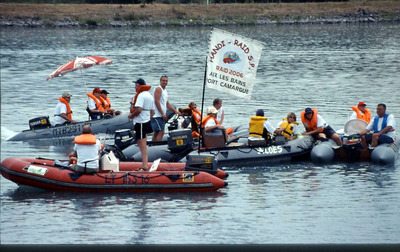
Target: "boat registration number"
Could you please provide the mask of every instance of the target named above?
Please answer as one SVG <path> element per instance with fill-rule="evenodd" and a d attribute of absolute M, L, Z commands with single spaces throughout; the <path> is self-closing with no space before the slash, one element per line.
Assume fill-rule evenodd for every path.
<path fill-rule="evenodd" d="M 40 167 L 38 166 L 30 165 L 27 170 L 27 172 L 36 174 L 41 175 L 42 175 L 42 176 L 46 174 L 48 170 L 47 168 Z"/>

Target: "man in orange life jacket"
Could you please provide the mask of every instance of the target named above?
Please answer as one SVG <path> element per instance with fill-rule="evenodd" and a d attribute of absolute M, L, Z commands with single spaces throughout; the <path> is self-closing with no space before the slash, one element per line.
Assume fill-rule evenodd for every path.
<path fill-rule="evenodd" d="M 88 93 L 87 95 L 89 99 L 88 100 L 88 109 L 90 116 L 92 120 L 95 120 L 103 118 L 104 109 L 101 102 L 100 95 L 101 91 L 100 88 L 96 87 L 97 88 L 94 88 L 92 93 Z"/>
<path fill-rule="evenodd" d="M 54 122 L 53 126 L 61 125 L 69 123 L 76 123 L 76 121 L 72 119 L 72 112 L 69 104 L 71 99 L 72 95 L 67 92 L 63 92 L 62 97 L 57 98 L 59 99 L 58 105 L 57 103 L 54 114 Z"/>
<path fill-rule="evenodd" d="M 316 139 L 323 141 L 325 141 L 328 139 L 326 137 L 330 138 L 335 141 L 338 146 L 342 146 L 342 142 L 340 137 L 327 123 L 318 113 L 317 109 L 306 108 L 305 110 L 301 112 L 301 119 L 306 131 L 301 134 L 306 135 L 310 135 Z"/>
<path fill-rule="evenodd" d="M 120 113 L 120 111 L 115 111 L 115 109 L 112 109 L 111 106 L 111 102 L 109 98 L 108 97 L 109 92 L 108 91 L 104 89 L 105 90 L 101 90 L 100 95 L 100 99 L 102 103 L 103 108 L 105 112 L 105 113 L 109 114 L 113 116 L 121 114 Z"/>
<path fill-rule="evenodd" d="M 213 107 L 209 107 L 207 111 L 207 116 L 202 119 L 201 127 L 204 128 L 205 133 L 215 131 L 213 130 L 220 129 L 225 129 L 224 126 L 220 125 L 220 124 L 217 119 L 217 115 L 218 111 L 217 109 Z M 228 135 L 225 130 L 225 139 L 229 141 L 230 139 Z"/>
<path fill-rule="evenodd" d="M 362 144 L 364 148 L 367 148 L 367 143 L 371 143 L 371 148 L 375 147 L 379 144 L 384 143 L 393 143 L 396 138 L 396 134 L 395 129 L 396 125 L 394 117 L 392 114 L 386 114 L 386 104 L 378 104 L 376 111 L 377 115 L 370 122 L 364 130 L 359 133 L 362 137 Z M 369 133 L 371 131 L 374 133 Z"/>
<path fill-rule="evenodd" d="M 147 135 L 153 131 L 151 126 L 150 119 L 154 114 L 154 101 L 153 97 L 149 92 L 151 86 L 146 84 L 145 80 L 140 77 L 137 81 L 133 81 L 135 84 L 136 93 L 134 97 L 131 101 L 131 108 L 129 113 L 128 118 L 133 118 L 134 129 L 136 134 L 137 143 L 141 153 L 142 158 L 142 162 L 141 166 L 138 170 L 149 171 L 148 164 L 147 137 Z"/>
<path fill-rule="evenodd" d="M 366 108 L 366 104 L 363 102 L 359 102 L 357 107 L 353 106 L 351 106 L 351 108 L 354 112 L 352 114 L 349 119 L 351 120 L 354 119 L 358 119 L 363 120 L 368 123 L 370 123 L 371 117 L 371 112 L 370 110 Z"/>
<path fill-rule="evenodd" d="M 74 171 L 85 173 L 91 173 L 99 171 L 99 165 L 98 156 L 101 149 L 101 144 L 97 137 L 92 134 L 93 133 L 91 127 L 88 125 L 83 125 L 82 135 L 75 137 L 74 141 L 74 155 L 70 159 L 70 163 L 75 162 L 77 163 L 71 167 Z"/>

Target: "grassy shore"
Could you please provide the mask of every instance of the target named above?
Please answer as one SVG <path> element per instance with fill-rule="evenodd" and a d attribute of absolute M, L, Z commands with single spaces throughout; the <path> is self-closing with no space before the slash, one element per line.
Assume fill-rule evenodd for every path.
<path fill-rule="evenodd" d="M 96 26 L 153 25 L 202 25 L 225 24 L 254 24 L 277 23 L 332 22 L 355 22 L 400 21 L 400 0 L 395 1 L 365 1 L 343 2 L 307 3 L 273 3 L 251 4 L 178 4 L 174 5 L 162 4 L 123 5 L 117 4 L 26 4 L 0 3 L 0 24 L 5 27 L 19 24 L 25 26 L 61 26 L 92 25 Z"/>

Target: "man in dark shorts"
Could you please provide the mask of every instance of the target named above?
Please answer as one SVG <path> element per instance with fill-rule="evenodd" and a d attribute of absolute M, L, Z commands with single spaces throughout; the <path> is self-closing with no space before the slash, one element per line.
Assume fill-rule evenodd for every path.
<path fill-rule="evenodd" d="M 310 135 L 316 139 L 323 141 L 329 138 L 335 141 L 338 147 L 342 147 L 342 142 L 340 137 L 333 129 L 318 113 L 317 109 L 306 108 L 305 110 L 301 112 L 301 119 L 304 126 L 307 131 L 301 134 L 306 135 Z"/>
<path fill-rule="evenodd" d="M 152 86 L 147 85 L 143 79 L 140 78 L 136 81 L 134 81 L 135 85 L 136 93 L 135 97 L 131 100 L 131 108 L 130 113 L 128 117 L 133 119 L 134 129 L 136 133 L 136 137 L 137 141 L 142 157 L 142 164 L 139 170 L 149 171 L 148 164 L 147 139 L 147 134 L 152 132 L 150 121 L 151 116 L 154 114 L 154 102 L 153 97 L 148 91 Z"/>
<path fill-rule="evenodd" d="M 364 130 L 359 133 L 362 137 L 362 144 L 364 148 L 367 148 L 367 144 L 370 143 L 370 148 L 375 148 L 378 144 L 387 143 L 393 143 L 396 138 L 396 134 L 395 129 L 396 125 L 394 117 L 392 114 L 386 114 L 386 104 L 378 104 L 376 110 L 377 116 L 373 117 L 370 122 Z M 369 133 L 371 131 L 374 133 Z"/>

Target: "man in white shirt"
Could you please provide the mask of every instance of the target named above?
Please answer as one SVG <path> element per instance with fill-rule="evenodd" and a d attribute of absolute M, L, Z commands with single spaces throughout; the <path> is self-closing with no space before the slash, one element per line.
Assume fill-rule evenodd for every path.
<path fill-rule="evenodd" d="M 371 121 L 364 130 L 359 133 L 362 137 L 362 144 L 364 148 L 367 148 L 367 143 L 370 143 L 370 147 L 375 148 L 378 144 L 385 143 L 393 143 L 396 138 L 396 134 L 395 129 L 396 125 L 394 117 L 392 114 L 386 114 L 386 104 L 378 104 L 376 110 L 377 116 L 373 119 Z M 368 132 L 373 131 L 373 134 Z"/>
<path fill-rule="evenodd" d="M 168 119 L 166 115 L 168 109 L 172 110 L 176 114 L 181 115 L 181 113 L 177 110 L 169 103 L 168 98 L 168 93 L 166 87 L 168 84 L 168 76 L 164 75 L 160 77 L 160 86 L 156 87 L 153 93 L 154 99 L 154 115 L 151 120 L 151 126 L 153 131 L 153 135 L 152 140 L 154 142 L 158 141 L 162 141 L 164 133 L 165 125 Z"/>
<path fill-rule="evenodd" d="M 63 92 L 62 97 L 57 98 L 59 99 L 58 105 L 57 103 L 54 114 L 54 119 L 53 126 L 62 125 L 68 123 L 76 123 L 76 121 L 72 119 L 72 112 L 69 104 L 71 99 L 72 95 L 67 92 Z"/>
<path fill-rule="evenodd" d="M 88 96 L 88 108 L 89 114 L 92 120 L 95 120 L 103 118 L 103 113 L 105 112 L 102 106 L 102 103 L 100 97 L 101 93 L 101 89 L 97 87 L 95 88 L 94 88 L 92 93 L 87 94 Z"/>
<path fill-rule="evenodd" d="M 222 100 L 219 98 L 215 98 L 213 102 L 213 106 L 208 108 L 209 109 L 214 107 L 217 111 L 218 111 L 217 116 L 216 118 L 221 125 L 222 125 L 222 124 L 224 120 L 224 110 L 222 106 Z"/>
<path fill-rule="evenodd" d="M 316 139 L 323 141 L 328 140 L 328 137 L 336 142 L 337 146 L 342 147 L 342 142 L 340 136 L 336 132 L 323 118 L 323 117 L 319 115 L 317 109 L 312 109 L 309 107 L 301 112 L 301 119 L 306 131 L 301 134 L 304 135 L 309 135 Z"/>
<path fill-rule="evenodd" d="M 152 132 L 150 121 L 151 116 L 154 114 L 154 102 L 153 97 L 148 91 L 152 86 L 147 85 L 143 79 L 140 78 L 136 81 L 134 81 L 135 84 L 136 94 L 131 103 L 132 104 L 130 113 L 127 118 L 133 118 L 134 129 L 136 133 L 137 144 L 138 144 L 142 157 L 142 164 L 139 170 L 149 171 L 148 164 L 147 139 L 147 134 Z"/>
<path fill-rule="evenodd" d="M 76 161 L 76 164 L 71 168 L 78 172 L 87 173 L 91 173 L 99 171 L 99 153 L 101 149 L 101 144 L 99 140 L 95 135 L 94 137 L 91 127 L 88 125 L 83 126 L 82 135 L 75 137 L 74 142 L 75 143 L 74 148 L 74 155 L 70 158 L 70 162 Z"/>

